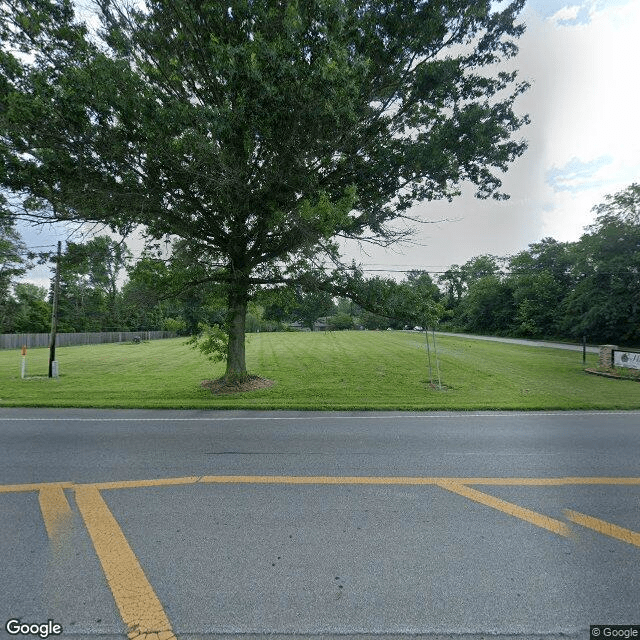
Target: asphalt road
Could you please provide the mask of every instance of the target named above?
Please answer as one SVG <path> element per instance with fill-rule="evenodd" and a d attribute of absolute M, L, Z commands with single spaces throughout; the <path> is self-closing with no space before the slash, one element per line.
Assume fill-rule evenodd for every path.
<path fill-rule="evenodd" d="M 62 625 L 62 638 L 166 640 L 288 638 L 384 638 L 475 639 L 589 638 L 590 624 L 640 624 L 640 412 L 494 413 L 355 413 L 53 410 L 5 409 L 0 411 L 0 557 L 3 561 L 0 588 L 0 637 L 16 638 L 4 627 L 7 620 Z"/>
<path fill-rule="evenodd" d="M 583 346 L 578 344 L 567 343 L 528 339 L 512 338 L 489 336 L 482 336 L 471 334 L 466 334 L 446 332 L 436 332 L 436 335 L 455 337 L 459 337 L 471 339 L 499 342 L 518 345 L 569 350 L 576 351 L 583 351 Z M 585 346 L 586 353 L 599 353 L 599 347 L 591 346 Z"/>

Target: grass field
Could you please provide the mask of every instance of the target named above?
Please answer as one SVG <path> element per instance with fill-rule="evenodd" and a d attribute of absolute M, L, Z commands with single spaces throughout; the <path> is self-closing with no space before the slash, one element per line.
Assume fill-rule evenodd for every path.
<path fill-rule="evenodd" d="M 401 332 L 320 332 L 316 333 L 265 333 L 248 336 L 247 364 L 250 371 L 275 381 L 274 387 L 241 394 L 214 396 L 200 386 L 201 381 L 222 376 L 223 364 L 214 365 L 179 339 L 133 344 L 128 343 L 57 348 L 60 378 L 47 379 L 48 349 L 30 349 L 27 356 L 27 378 L 20 379 L 20 351 L 0 351 L 0 406 L 115 407 L 139 408 L 389 410 L 482 409 L 640 409 L 640 383 L 592 376 L 583 372 L 582 353 L 548 348 L 540 348 L 439 336 L 438 345 L 443 391 L 430 387 L 424 334 Z M 596 355 L 588 355 L 587 365 L 595 365 Z"/>

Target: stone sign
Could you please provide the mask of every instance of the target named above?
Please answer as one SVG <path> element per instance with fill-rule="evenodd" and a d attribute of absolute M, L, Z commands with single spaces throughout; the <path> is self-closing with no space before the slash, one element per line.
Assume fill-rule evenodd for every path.
<path fill-rule="evenodd" d="M 614 350 L 614 367 L 620 367 L 636 369 L 640 370 L 640 352 L 635 352 Z"/>

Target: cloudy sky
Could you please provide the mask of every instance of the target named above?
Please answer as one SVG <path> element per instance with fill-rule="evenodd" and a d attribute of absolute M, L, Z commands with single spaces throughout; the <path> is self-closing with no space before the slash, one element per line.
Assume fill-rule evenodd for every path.
<path fill-rule="evenodd" d="M 530 147 L 503 178 L 504 190 L 512 196 L 505 202 L 476 200 L 469 189 L 451 203 L 428 203 L 414 209 L 427 219 L 452 221 L 422 226 L 416 239 L 420 245 L 399 247 L 392 251 L 365 249 L 366 253 L 353 250 L 355 257 L 374 269 L 420 267 L 435 271 L 486 253 L 504 256 L 525 249 L 529 244 L 550 236 L 560 241 L 576 241 L 593 218 L 592 207 L 601 202 L 606 194 L 617 192 L 640 178 L 640 3 L 635 0 L 568 0 L 529 0 L 521 17 L 527 28 L 520 40 L 520 52 L 513 65 L 532 86 L 517 104 L 518 112 L 530 114 L 531 125 L 521 130 Z"/>
<path fill-rule="evenodd" d="M 503 256 L 525 249 L 529 244 L 550 236 L 560 241 L 575 241 L 593 220 L 592 207 L 602 201 L 605 195 L 619 191 L 640 178 L 640 72 L 640 2 L 632 0 L 529 0 L 521 17 L 528 28 L 520 40 L 520 52 L 513 65 L 532 86 L 517 104 L 518 112 L 529 113 L 532 123 L 520 132 L 529 142 L 529 148 L 504 177 L 503 188 L 512 197 L 506 202 L 483 201 L 473 198 L 473 188 L 463 189 L 463 195 L 450 203 L 430 203 L 417 206 L 414 213 L 431 220 L 449 220 L 421 226 L 414 243 L 388 250 L 372 247 L 349 247 L 348 253 L 367 268 L 397 270 L 416 268 L 438 271 L 485 253 Z M 29 245 L 45 245 L 66 237 L 49 231 L 38 233 L 25 230 L 23 235 Z M 41 270 L 32 274 L 32 279 L 42 284 L 47 274 Z"/>

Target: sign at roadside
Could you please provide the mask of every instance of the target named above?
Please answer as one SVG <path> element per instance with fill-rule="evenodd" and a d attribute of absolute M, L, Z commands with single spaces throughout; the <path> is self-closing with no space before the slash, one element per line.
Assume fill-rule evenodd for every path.
<path fill-rule="evenodd" d="M 640 370 L 640 352 L 618 351 L 617 349 L 614 353 L 614 367 L 620 367 L 631 368 Z"/>

